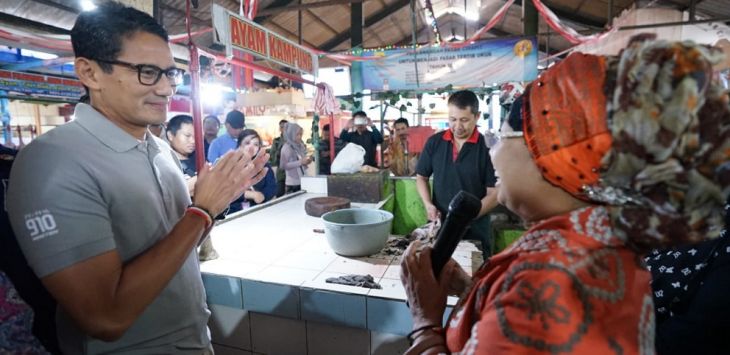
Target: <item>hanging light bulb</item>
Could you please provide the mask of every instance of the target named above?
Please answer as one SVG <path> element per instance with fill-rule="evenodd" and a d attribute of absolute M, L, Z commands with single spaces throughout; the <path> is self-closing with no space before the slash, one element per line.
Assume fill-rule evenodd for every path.
<path fill-rule="evenodd" d="M 97 8 L 97 7 L 92 0 L 81 0 L 80 3 L 80 5 L 82 9 L 82 11 L 91 11 Z"/>

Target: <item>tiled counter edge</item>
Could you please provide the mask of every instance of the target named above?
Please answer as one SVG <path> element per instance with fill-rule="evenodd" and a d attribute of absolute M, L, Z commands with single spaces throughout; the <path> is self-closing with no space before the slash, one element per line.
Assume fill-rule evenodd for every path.
<path fill-rule="evenodd" d="M 348 349 L 348 353 L 379 354 L 401 354 L 408 346 L 404 337 L 411 329 L 410 313 L 404 301 L 357 294 L 242 279 L 235 277 L 204 273 L 203 278 L 212 315 L 209 325 L 214 344 L 220 353 L 235 355 L 245 354 L 276 353 L 308 354 L 331 353 L 336 349 Z M 324 337 L 330 339 L 324 344 L 320 341 Z M 281 337 L 283 331 L 287 336 Z"/>

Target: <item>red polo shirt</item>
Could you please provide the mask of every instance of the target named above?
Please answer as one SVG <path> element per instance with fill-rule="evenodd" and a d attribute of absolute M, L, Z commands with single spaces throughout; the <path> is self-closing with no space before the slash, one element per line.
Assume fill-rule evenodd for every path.
<path fill-rule="evenodd" d="M 453 138 L 453 134 L 450 128 L 445 132 L 443 136 L 443 140 L 448 141 L 452 143 L 452 158 L 455 163 L 458 157 L 459 151 L 456 142 Z M 476 127 L 475 127 L 471 135 L 465 143 L 470 143 L 474 144 L 478 143 L 479 132 Z"/>

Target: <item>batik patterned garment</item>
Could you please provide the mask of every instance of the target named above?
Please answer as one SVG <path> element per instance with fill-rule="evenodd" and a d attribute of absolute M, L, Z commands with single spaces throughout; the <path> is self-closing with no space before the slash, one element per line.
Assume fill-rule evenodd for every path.
<path fill-rule="evenodd" d="M 27 304 L 21 299 L 13 285 L 4 273 L 0 271 L 0 354 L 48 354 L 38 340 L 31 333 L 33 317 L 33 312 Z"/>
<path fill-rule="evenodd" d="M 475 282 L 467 297 L 462 299 L 451 315 L 446 334 L 447 346 L 452 353 L 475 354 L 568 353 L 573 354 L 654 354 L 654 309 L 649 285 L 650 277 L 637 254 L 627 248 L 625 241 L 617 237 L 610 226 L 608 211 L 602 207 L 588 207 L 539 222 L 508 249 L 490 259 L 474 277 Z"/>

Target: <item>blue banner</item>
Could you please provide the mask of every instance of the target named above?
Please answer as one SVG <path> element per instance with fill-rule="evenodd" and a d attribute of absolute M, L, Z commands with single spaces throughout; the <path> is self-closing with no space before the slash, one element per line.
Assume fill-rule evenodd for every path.
<path fill-rule="evenodd" d="M 436 47 L 426 47 L 415 50 L 411 49 L 399 49 L 369 52 L 364 53 L 364 56 L 384 57 L 379 60 L 362 61 L 363 88 L 375 91 L 402 90 L 427 90 L 441 88 L 450 84 L 456 87 L 480 87 L 512 81 L 533 81 L 537 76 L 537 44 L 535 38 L 508 38 L 482 41 L 460 48 Z"/>
<path fill-rule="evenodd" d="M 63 98 L 77 100 L 83 95 L 84 91 L 82 87 L 33 81 L 20 80 L 0 78 L 0 90 L 34 96 L 44 97 Z"/>

